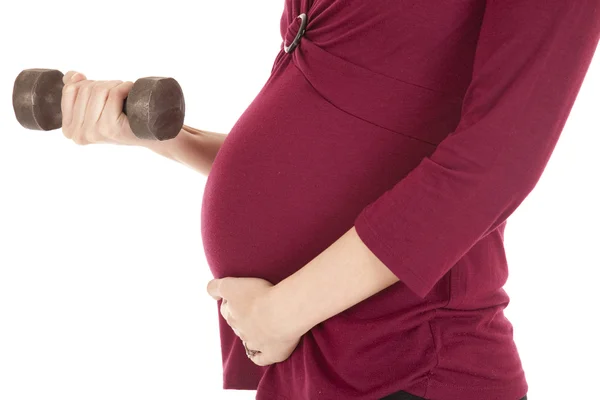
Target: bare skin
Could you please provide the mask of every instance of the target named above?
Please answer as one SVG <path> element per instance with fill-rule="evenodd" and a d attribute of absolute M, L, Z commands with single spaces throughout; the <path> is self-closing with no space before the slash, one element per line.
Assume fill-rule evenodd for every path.
<path fill-rule="evenodd" d="M 207 177 L 216 155 L 227 136 L 226 134 L 196 129 L 185 125 L 174 139 L 162 141 L 139 139 L 132 132 L 126 115 L 122 113 L 122 104 L 133 86 L 133 82 L 127 81 L 99 81 L 89 80 L 82 74 L 75 71 L 68 71 L 63 78 L 64 86 L 61 106 L 63 114 L 62 129 L 64 136 L 79 145 L 98 144 L 113 144 L 137 146 L 148 148 L 156 153 L 181 163 L 199 172 Z"/>
<path fill-rule="evenodd" d="M 334 243 L 297 272 L 276 285 L 259 278 L 227 278 L 210 280 L 206 289 L 209 295 L 218 300 L 223 299 L 221 313 L 233 330 L 249 349 L 258 352 L 250 357 L 256 365 L 267 365 L 283 361 L 291 355 L 302 335 L 319 323 L 339 313 L 395 283 L 399 279 L 365 246 L 353 227 Z M 213 162 L 227 135 L 184 126 L 176 138 L 162 142 L 139 139 L 131 131 L 127 118 L 122 112 L 123 102 L 133 86 L 132 82 L 87 80 L 83 74 L 69 71 L 63 79 L 65 84 L 61 106 L 63 113 L 63 135 L 81 145 L 100 143 L 141 146 L 181 163 L 207 176 L 210 172 Z"/>

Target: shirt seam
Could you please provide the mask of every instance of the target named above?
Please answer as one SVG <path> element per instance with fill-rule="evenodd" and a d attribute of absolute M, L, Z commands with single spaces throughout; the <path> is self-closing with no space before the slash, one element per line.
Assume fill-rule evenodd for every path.
<path fill-rule="evenodd" d="M 328 99 L 316 89 L 306 76 L 302 70 L 296 64 L 292 58 L 291 63 L 300 73 L 304 78 L 305 82 L 325 101 L 332 106 L 338 110 L 359 120 L 389 132 L 393 134 L 400 135 L 410 139 L 416 140 L 423 143 L 433 146 L 437 146 L 438 144 L 411 135 L 403 132 L 399 132 L 382 126 L 373 122 L 360 117 L 345 110 L 336 105 Z"/>
<path fill-rule="evenodd" d="M 313 45 L 317 47 L 322 51 L 346 63 L 353 65 L 353 66 L 373 74 L 408 85 L 429 91 L 440 95 L 445 96 L 452 100 L 463 101 L 462 96 L 456 94 L 451 92 L 444 91 L 419 84 L 395 77 L 386 74 L 372 69 L 365 66 L 349 60 L 329 51 L 318 45 L 308 37 L 308 34 L 304 34 L 301 39 L 309 40 Z M 298 45 L 298 48 L 301 44 L 301 41 Z"/>
<path fill-rule="evenodd" d="M 433 329 L 432 322 L 435 318 L 437 316 L 438 310 L 434 308 L 434 314 L 432 318 L 428 322 L 429 327 L 434 350 L 436 355 L 436 365 L 429 370 L 427 377 L 427 383 L 425 388 L 425 392 L 423 398 L 427 396 L 429 389 L 430 383 L 432 379 L 433 372 L 437 369 L 440 363 L 440 356 Z M 441 342 L 440 347 L 441 349 Z"/>

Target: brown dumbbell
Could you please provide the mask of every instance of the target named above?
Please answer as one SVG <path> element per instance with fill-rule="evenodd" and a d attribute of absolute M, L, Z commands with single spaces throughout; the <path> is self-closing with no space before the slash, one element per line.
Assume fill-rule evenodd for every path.
<path fill-rule="evenodd" d="M 174 138 L 180 131 L 183 125 L 185 110 L 183 93 L 179 84 L 172 78 L 149 77 L 139 79 L 135 82 L 123 105 L 123 112 L 127 115 L 131 129 L 139 139 L 166 140 Z M 61 98 L 64 85 L 62 72 L 50 69 L 28 69 L 21 72 L 15 80 L 13 91 L 13 106 L 17 120 L 24 128 L 47 131 L 60 128 L 62 124 Z"/>

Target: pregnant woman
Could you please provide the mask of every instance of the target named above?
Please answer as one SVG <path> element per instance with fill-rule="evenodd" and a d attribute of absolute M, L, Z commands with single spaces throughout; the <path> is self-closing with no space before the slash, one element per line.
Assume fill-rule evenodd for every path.
<path fill-rule="evenodd" d="M 600 38 L 600 0 L 285 0 L 281 24 L 282 44 L 267 82 L 227 135 L 186 127 L 175 140 L 160 143 L 137 140 L 120 108 L 132 82 L 88 81 L 83 75 L 68 72 L 63 100 L 63 134 L 80 144 L 103 142 L 140 145 L 198 170 L 207 176 L 201 218 L 204 250 L 215 279 L 208 283 L 207 292 L 217 300 L 225 389 L 256 389 L 257 400 L 366 400 L 389 399 L 474 400 L 525 400 L 528 386 L 513 336 L 513 329 L 503 312 L 510 299 L 503 288 L 509 273 L 502 239 L 507 219 L 535 187 L 551 155 L 579 91 Z"/>

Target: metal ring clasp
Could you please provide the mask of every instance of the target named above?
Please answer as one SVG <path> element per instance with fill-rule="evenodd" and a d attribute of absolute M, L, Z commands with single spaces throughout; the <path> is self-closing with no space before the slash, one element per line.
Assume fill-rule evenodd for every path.
<path fill-rule="evenodd" d="M 301 13 L 297 18 L 301 18 L 301 25 L 293 41 L 289 46 L 285 46 L 285 41 L 284 44 L 284 50 L 287 54 L 288 53 L 292 51 L 296 48 L 300 41 L 300 40 L 304 33 L 306 28 L 307 22 L 307 17 L 305 13 Z"/>

